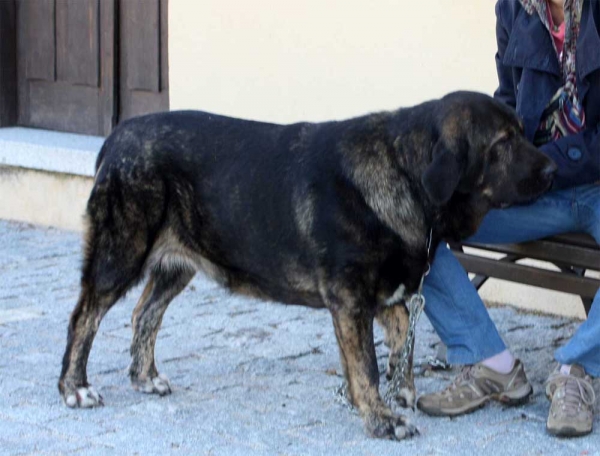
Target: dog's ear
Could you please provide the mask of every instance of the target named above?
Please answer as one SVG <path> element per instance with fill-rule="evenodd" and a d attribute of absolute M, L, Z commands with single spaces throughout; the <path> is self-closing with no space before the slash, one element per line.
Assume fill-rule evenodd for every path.
<path fill-rule="evenodd" d="M 440 206 L 448 202 L 458 185 L 461 177 L 462 171 L 458 156 L 444 145 L 443 141 L 439 140 L 434 147 L 432 155 L 433 159 L 423 174 L 421 180 L 427 194 L 434 204 Z"/>

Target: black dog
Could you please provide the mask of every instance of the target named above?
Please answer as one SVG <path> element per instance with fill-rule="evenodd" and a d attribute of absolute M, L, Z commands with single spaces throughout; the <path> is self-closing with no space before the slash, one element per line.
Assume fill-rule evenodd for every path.
<path fill-rule="evenodd" d="M 482 94 L 458 92 L 418 106 L 336 122 L 279 125 L 234 119 L 200 112 L 172 112 L 144 116 L 122 123 L 106 141 L 98 157 L 95 183 L 87 207 L 86 245 L 79 301 L 71 317 L 59 388 L 65 403 L 71 407 L 92 407 L 103 402 L 87 381 L 86 363 L 99 323 L 111 306 L 148 273 L 150 279 L 133 313 L 130 378 L 135 388 L 148 393 L 169 394 L 168 378 L 158 373 L 154 360 L 154 346 L 164 311 L 200 268 L 233 291 L 287 303 L 330 309 L 351 399 L 360 412 L 371 436 L 401 439 L 416 431 L 403 416 L 394 415 L 378 394 L 379 377 L 373 338 L 374 317 L 383 324 L 391 349 L 390 370 L 406 333 L 406 310 L 403 305 L 385 306 L 386 300 L 403 284 L 408 292 L 414 292 L 428 261 L 426 246 L 430 230 L 434 231 L 432 253 L 441 239 L 462 239 L 474 233 L 488 208 L 530 201 L 549 188 L 556 165 L 526 141 L 514 111 Z"/>

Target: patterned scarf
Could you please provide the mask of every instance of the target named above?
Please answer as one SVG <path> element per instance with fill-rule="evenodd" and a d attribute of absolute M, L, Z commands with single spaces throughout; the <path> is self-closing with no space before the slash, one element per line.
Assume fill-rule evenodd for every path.
<path fill-rule="evenodd" d="M 534 144 L 539 146 L 553 140 L 583 131 L 585 124 L 585 116 L 582 105 L 577 93 L 576 78 L 576 45 L 579 32 L 583 0 L 565 0 L 564 8 L 565 20 L 565 38 L 562 56 L 559 60 L 562 75 L 563 85 L 555 94 L 543 112 L 540 124 L 534 138 Z M 551 33 L 550 15 L 548 0 L 519 0 L 528 14 L 533 15 L 536 11 L 547 30 Z M 556 52 L 557 51 L 554 39 L 550 37 Z"/>

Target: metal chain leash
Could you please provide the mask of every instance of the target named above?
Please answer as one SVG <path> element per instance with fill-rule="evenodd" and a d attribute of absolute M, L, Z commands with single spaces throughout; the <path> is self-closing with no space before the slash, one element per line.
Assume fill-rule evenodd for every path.
<path fill-rule="evenodd" d="M 425 297 L 419 292 L 411 297 L 407 305 L 409 313 L 409 324 L 405 341 L 400 356 L 400 362 L 396 367 L 393 374 L 384 397 L 385 401 L 389 403 L 399 392 L 404 385 L 407 374 L 409 363 L 409 358 L 415 337 L 416 325 L 425 306 Z"/>
<path fill-rule="evenodd" d="M 349 396 L 348 385 L 345 379 L 335 390 L 335 397 L 337 402 L 347 409 L 354 412 L 357 410 L 352 403 Z"/>
<path fill-rule="evenodd" d="M 384 397 L 385 401 L 389 403 L 396 397 L 404 385 L 409 364 L 409 357 L 413 348 L 416 331 L 416 325 L 425 306 L 425 298 L 422 293 L 425 277 L 429 274 L 430 270 L 429 256 L 431 247 L 432 237 L 432 231 L 431 229 L 427 244 L 427 255 L 428 261 L 426 270 L 423 274 L 417 292 L 413 294 L 407 304 L 407 309 L 409 313 L 409 321 L 406 338 L 400 354 L 400 363 L 396 366 Z M 390 353 L 390 356 L 394 355 Z"/>

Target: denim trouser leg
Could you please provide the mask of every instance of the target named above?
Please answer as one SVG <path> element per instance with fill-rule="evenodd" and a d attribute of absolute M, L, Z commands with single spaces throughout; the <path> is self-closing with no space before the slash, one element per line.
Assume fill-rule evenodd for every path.
<path fill-rule="evenodd" d="M 473 364 L 503 351 L 505 347 L 484 305 L 459 262 L 445 245 L 440 245 L 436 253 L 431 272 L 425 282 L 424 293 L 427 301 L 425 311 L 441 339 L 448 346 L 448 361 L 457 364 Z M 485 218 L 478 231 L 471 239 L 478 242 L 495 243 L 523 242 L 561 233 L 576 231 L 585 231 L 593 235 L 600 243 L 600 186 L 589 185 L 571 189 L 551 192 L 529 206 L 518 206 L 502 210 L 492 210 Z M 597 294 L 587 321 L 583 324 L 568 344 L 557 351 L 556 356 L 560 362 L 578 362 L 592 375 L 600 375 L 600 305 L 596 305 L 600 298 Z"/>
<path fill-rule="evenodd" d="M 587 373 L 594 377 L 600 377 L 600 289 L 595 296 L 587 319 L 581 324 L 576 332 L 567 344 L 555 351 L 555 359 L 564 364 L 579 364 L 583 366 Z M 600 245 L 600 185 L 578 188 L 575 208 L 580 221 L 581 229 L 592 235 Z"/>
<path fill-rule="evenodd" d="M 452 364 L 474 364 L 504 350 L 505 346 L 483 303 L 464 270 L 449 248 L 445 244 L 438 247 L 431 270 L 424 283 L 424 294 L 426 301 L 424 311 L 441 339 L 447 347 L 447 360 Z"/>

